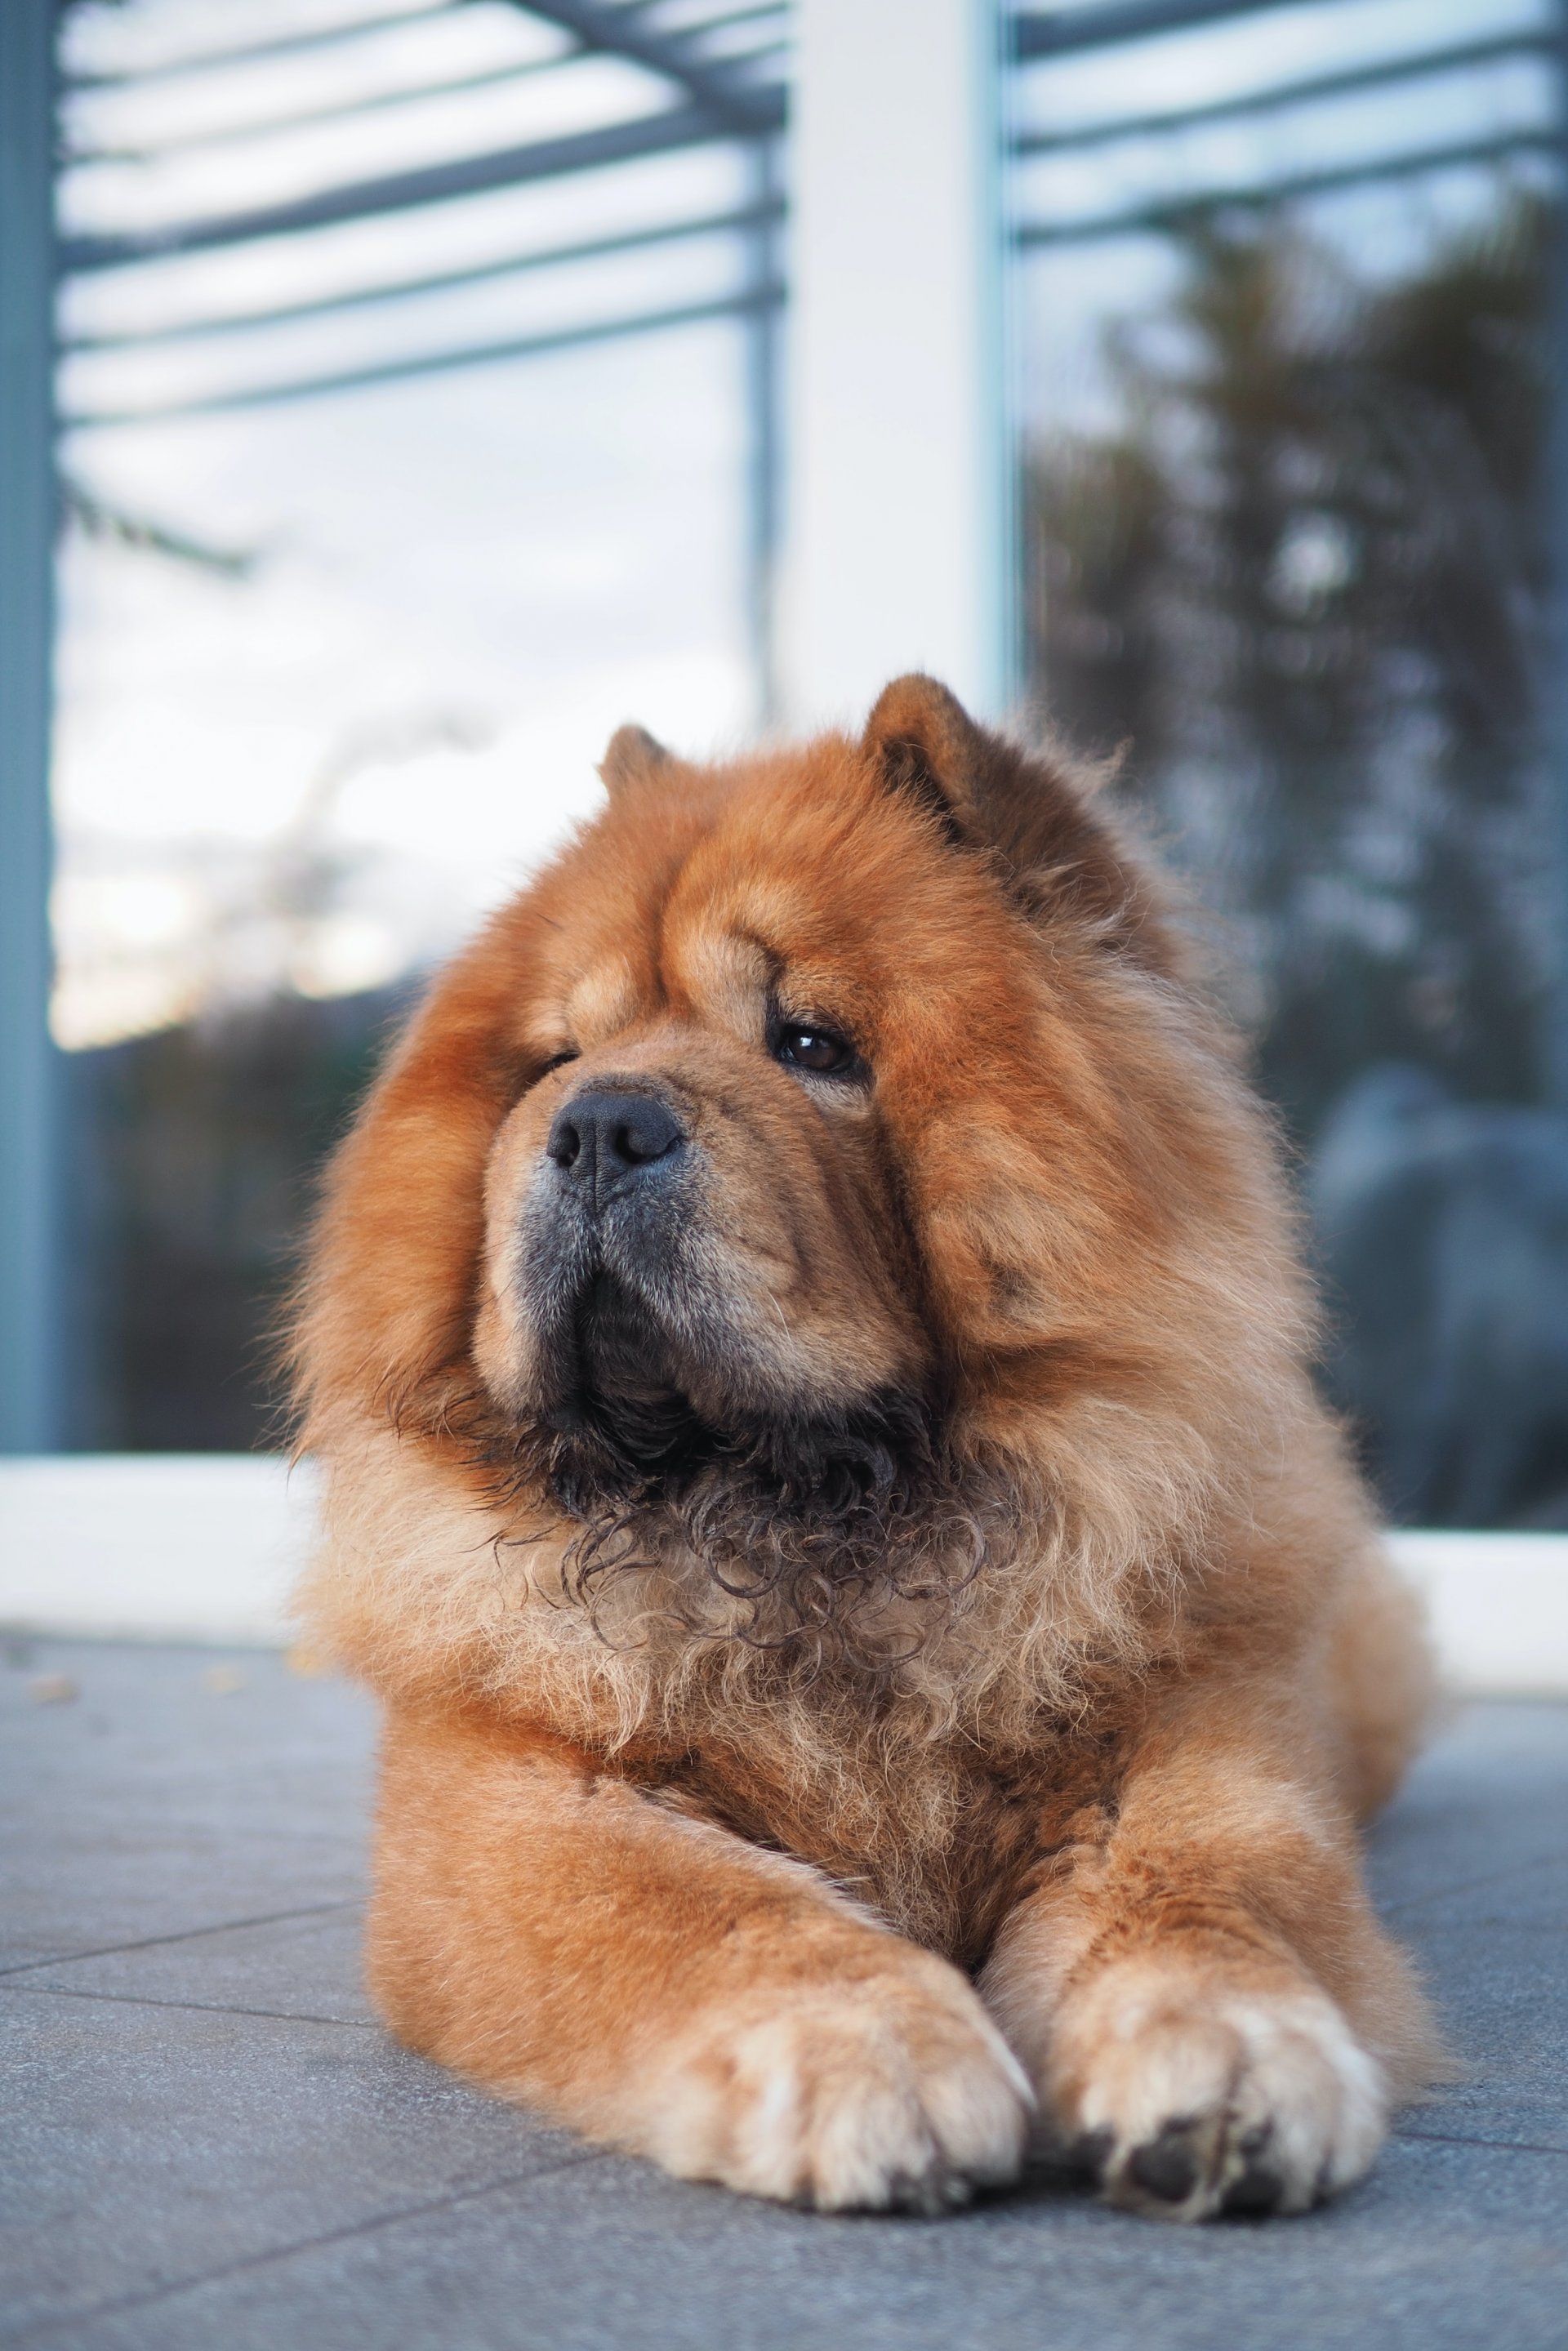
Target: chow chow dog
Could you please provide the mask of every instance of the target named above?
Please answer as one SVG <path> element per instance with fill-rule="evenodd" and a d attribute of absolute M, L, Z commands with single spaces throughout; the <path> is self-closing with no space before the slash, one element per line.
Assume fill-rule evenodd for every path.
<path fill-rule="evenodd" d="M 1081 773 L 981 728 L 930 678 L 890 684 L 862 733 L 711 767 L 688 764 L 627 727 L 605 757 L 609 805 L 440 977 L 334 1161 L 312 1244 L 297 1331 L 302 1439 L 328 1470 L 324 1545 L 306 1594 L 318 1635 L 379 1694 L 386 1712 L 368 1966 L 379 2010 L 403 2042 L 492 2090 L 688 2177 L 821 2209 L 942 2209 L 1013 2179 L 1040 2148 L 1092 2175 L 1113 2204 L 1174 2219 L 1305 2210 L 1368 2170 L 1393 2108 L 1440 2063 L 1421 1997 L 1363 1890 L 1355 1825 L 1394 1788 L 1429 1705 L 1429 1665 L 1411 1604 L 1382 1562 L 1368 1499 L 1310 1379 L 1314 1325 L 1277 1143 L 1162 886 Z"/>

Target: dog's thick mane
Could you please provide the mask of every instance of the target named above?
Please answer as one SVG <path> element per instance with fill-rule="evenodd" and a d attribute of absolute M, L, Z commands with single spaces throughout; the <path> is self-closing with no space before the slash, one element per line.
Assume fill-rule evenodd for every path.
<path fill-rule="evenodd" d="M 690 1521 L 706 1541 L 737 1542 L 747 1525 L 759 1540 L 735 1577 L 713 1572 L 714 1552 L 684 1543 L 679 1512 L 605 1514 L 584 1525 L 517 1489 L 504 1499 L 490 1468 L 464 1459 L 459 1442 L 393 1428 L 356 1413 L 330 1443 L 327 1552 L 304 1598 L 329 1641 L 387 1693 L 414 1699 L 459 1692 L 604 1751 L 762 1737 L 789 1780 L 826 1787 L 854 1774 L 848 1755 L 865 1740 L 925 1749 L 955 1733 L 998 1751 L 1021 1750 L 1049 1725 L 1076 1720 L 1106 1688 L 1180 1661 L 1197 1598 L 1212 1617 L 1279 1605 L 1280 1593 L 1263 1573 L 1228 1587 L 1214 1564 L 1243 1532 L 1250 1554 L 1297 1541 L 1283 1481 L 1271 1481 L 1234 1422 L 1174 1393 L 1137 1412 L 1117 1399 L 1081 1388 L 1052 1415 L 1050 1444 L 1034 1458 L 996 1444 L 969 1445 L 938 1510 L 925 1517 L 905 1557 L 882 1551 L 857 1583 L 839 1549 L 840 1581 L 813 1605 L 805 1559 L 742 1478 L 725 1501 L 694 1486 Z M 1277 1464 L 1310 1447 L 1334 1463 L 1310 1415 L 1275 1392 L 1252 1395 L 1250 1437 Z M 1364 1537 L 1347 1480 L 1343 1549 L 1348 1562 Z"/>
<path fill-rule="evenodd" d="M 1242 1081 L 1232 1040 L 1165 935 L 1161 893 L 1113 825 L 1008 747 L 1006 810 L 1066 809 L 1059 818 L 1007 814 L 1000 840 L 1016 874 L 1036 876 L 1052 983 L 1101 1057 L 1093 1080 L 1125 1106 L 1105 1144 L 1110 1177 L 1156 1201 L 1162 1225 L 1129 1278 L 1115 1232 L 1066 1238 L 1093 1279 L 1049 1339 L 956 1364 L 956 1398 L 941 1416 L 883 1397 L 859 1416 L 715 1433 L 651 1478 L 646 1455 L 686 1443 L 682 1430 L 525 1432 L 488 1408 L 468 1354 L 482 1225 L 478 1170 L 518 1081 L 503 1040 L 533 982 L 539 919 L 521 902 L 445 977 L 343 1157 L 322 1224 L 302 1327 L 307 1445 L 329 1461 L 328 1543 L 305 1600 L 326 1640 L 384 1693 L 439 1706 L 469 1699 L 603 1751 L 749 1745 L 824 1802 L 853 1804 L 869 1750 L 933 1752 L 952 1736 L 994 1755 L 1019 1750 L 1154 1671 L 1177 1670 L 1189 1642 L 1230 1638 L 1267 1614 L 1276 1641 L 1322 1614 L 1327 1594 L 1301 1583 L 1301 1557 L 1356 1559 L 1369 1541 L 1364 1499 L 1309 1386 L 1311 1323 L 1271 1132 Z M 424 1287 L 387 1298 L 392 1247 L 364 1208 L 395 1152 L 423 1207 L 399 1200 L 397 1232 L 428 1233 Z M 660 817 L 679 853 L 713 821 L 712 787 L 699 776 L 689 825 L 674 799 Z M 1313 1527 L 1294 1517 L 1312 1490 Z"/>

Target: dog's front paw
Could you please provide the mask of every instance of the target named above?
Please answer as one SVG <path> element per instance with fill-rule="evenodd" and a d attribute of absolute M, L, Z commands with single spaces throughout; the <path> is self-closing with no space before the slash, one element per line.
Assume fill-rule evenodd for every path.
<path fill-rule="evenodd" d="M 751 1994 L 733 2008 L 710 2015 L 661 2072 L 646 2150 L 677 2176 L 715 2179 L 737 2190 L 820 2209 L 939 2210 L 967 2202 L 976 2188 L 1007 2183 L 1020 2168 L 1034 2100 L 1023 2072 L 964 1980 L 939 1960 L 910 1953 L 908 1965 L 859 1980 L 795 1983 Z"/>
<path fill-rule="evenodd" d="M 1185 1975 L 1165 1981 L 1151 1966 L 1113 1968 L 1069 1999 L 1052 2042 L 1052 2097 L 1058 2126 L 1112 2204 L 1167 2219 L 1194 2221 L 1219 2213 L 1300 2213 L 1364 2176 L 1387 2126 L 1388 2098 L 1382 2072 L 1330 2000 L 1311 1984 L 1242 1991 Z"/>

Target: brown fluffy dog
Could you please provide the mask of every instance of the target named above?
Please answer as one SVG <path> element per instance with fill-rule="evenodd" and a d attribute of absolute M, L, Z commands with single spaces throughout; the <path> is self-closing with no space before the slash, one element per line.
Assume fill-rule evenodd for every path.
<path fill-rule="evenodd" d="M 605 760 L 612 805 L 444 974 L 338 1156 L 317 1236 L 299 1333 L 306 1442 L 329 1466 L 328 1540 L 308 1598 L 317 1626 L 387 1708 L 370 1974 L 383 2015 L 406 2042 L 478 2081 L 686 2175 L 822 2207 L 941 2206 L 1019 2172 L 1032 2130 L 1092 2165 L 1113 2201 L 1172 2217 L 1306 2207 L 1366 2171 L 1391 2109 L 1435 2064 L 1424 2007 L 1362 1890 L 1354 1823 L 1388 1794 L 1419 1732 L 1429 1681 L 1419 1630 L 1380 1561 L 1366 1499 L 1308 1381 L 1312 1324 L 1272 1136 L 1145 871 L 1073 776 L 977 728 L 936 684 L 912 676 L 886 690 L 862 737 L 702 769 L 624 729 Z"/>

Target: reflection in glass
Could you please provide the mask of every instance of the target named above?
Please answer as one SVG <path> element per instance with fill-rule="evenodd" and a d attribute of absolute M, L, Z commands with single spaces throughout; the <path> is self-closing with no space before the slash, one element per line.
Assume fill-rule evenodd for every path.
<path fill-rule="evenodd" d="M 693 752 L 736 738 L 757 716 L 750 394 L 773 216 L 755 143 L 698 131 L 685 84 L 637 59 L 592 52 L 511 0 L 76 0 L 62 22 L 61 627 L 56 746 L 55 1035 L 66 1050 L 74 1196 L 73 1442 L 97 1446 L 223 1447 L 277 1441 L 270 1340 L 319 1161 L 422 974 L 598 800 L 594 764 L 614 726 L 632 716 Z M 779 8 L 706 39 L 702 11 L 682 6 L 678 62 L 707 75 L 738 123 L 776 121 Z M 636 12 L 645 47 L 662 38 L 660 6 Z"/>
<path fill-rule="evenodd" d="M 1554 104 L 1540 10 L 1385 5 L 1296 7 L 1245 32 L 1234 26 L 1118 52 L 1119 82 L 1093 54 L 1019 76 L 1025 428 L 1022 496 L 1028 674 L 1034 701 L 1076 742 L 1124 759 L 1124 789 L 1195 878 L 1265 1086 L 1302 1153 L 1333 1316 L 1327 1369 L 1395 1515 L 1418 1522 L 1568 1524 L 1568 1123 L 1547 1103 L 1557 1007 L 1559 902 L 1550 368 L 1556 201 L 1543 151 Z M 1083 110 L 1068 114 L 1070 64 Z"/>

